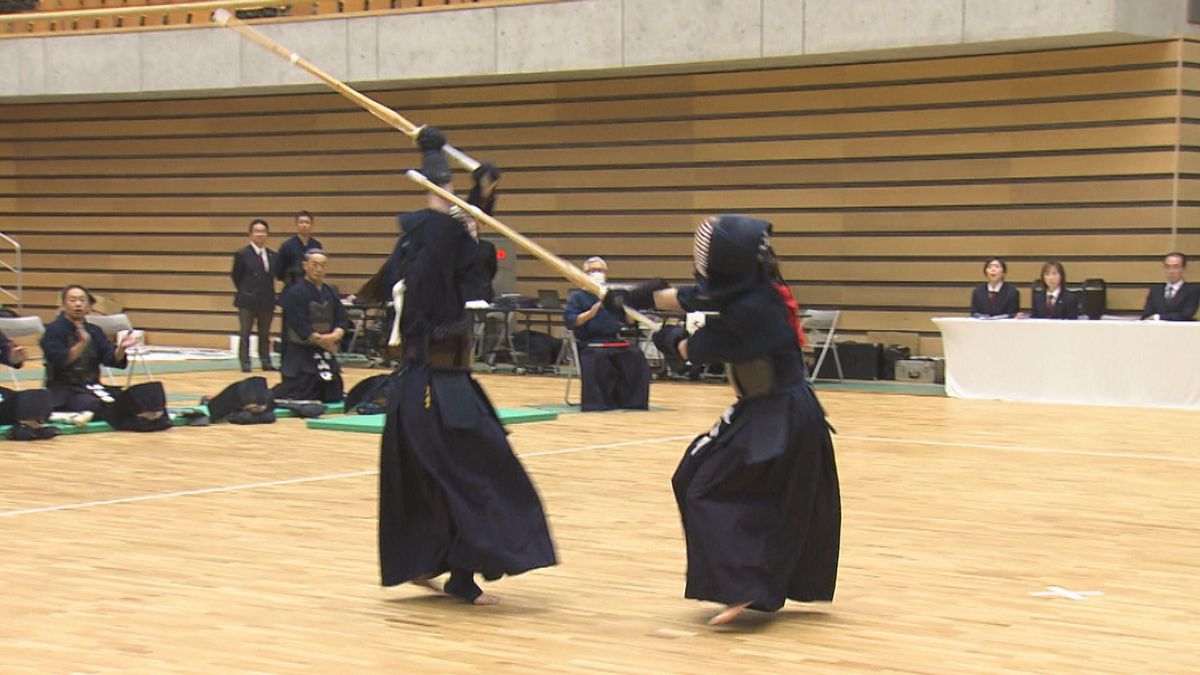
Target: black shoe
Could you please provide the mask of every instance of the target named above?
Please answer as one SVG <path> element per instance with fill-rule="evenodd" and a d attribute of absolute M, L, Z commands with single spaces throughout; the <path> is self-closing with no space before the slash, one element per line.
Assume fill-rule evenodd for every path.
<path fill-rule="evenodd" d="M 56 437 L 61 433 L 59 429 L 55 427 L 46 425 L 33 430 L 33 437 L 40 440 L 49 439 Z"/>
<path fill-rule="evenodd" d="M 242 364 L 241 367 L 241 371 L 245 373 L 249 373 L 252 369 L 250 365 L 248 364 Z"/>
<path fill-rule="evenodd" d="M 273 365 L 269 364 L 266 364 L 262 366 L 262 370 L 265 372 L 272 372 L 277 370 Z"/>

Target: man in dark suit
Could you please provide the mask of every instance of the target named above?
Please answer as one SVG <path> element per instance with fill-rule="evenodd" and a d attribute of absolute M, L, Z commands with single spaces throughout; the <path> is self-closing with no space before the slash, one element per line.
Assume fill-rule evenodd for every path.
<path fill-rule="evenodd" d="M 1185 321 L 1193 321 L 1200 303 L 1200 284 L 1192 284 L 1185 281 L 1184 276 L 1186 271 L 1187 259 L 1183 253 L 1173 252 L 1164 257 L 1163 266 L 1167 282 L 1152 287 L 1148 293 L 1141 319 L 1146 320 Z"/>
<path fill-rule="evenodd" d="M 258 351 L 263 370 L 272 372 L 270 329 L 275 303 L 274 274 L 277 263 L 276 254 L 265 246 L 269 232 L 269 225 L 265 220 L 257 219 L 250 223 L 248 230 L 250 243 L 234 253 L 231 277 L 236 290 L 234 304 L 238 308 L 239 324 L 239 359 L 243 373 L 251 371 L 249 345 L 251 328 L 257 321 Z"/>

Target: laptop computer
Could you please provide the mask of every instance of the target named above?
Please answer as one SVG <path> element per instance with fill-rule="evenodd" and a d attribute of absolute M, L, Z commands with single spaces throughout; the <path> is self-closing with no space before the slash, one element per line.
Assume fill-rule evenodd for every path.
<path fill-rule="evenodd" d="M 538 302 L 540 307 L 547 309 L 563 309 L 563 302 L 556 290 L 550 289 L 551 290 L 541 289 L 538 292 Z"/>

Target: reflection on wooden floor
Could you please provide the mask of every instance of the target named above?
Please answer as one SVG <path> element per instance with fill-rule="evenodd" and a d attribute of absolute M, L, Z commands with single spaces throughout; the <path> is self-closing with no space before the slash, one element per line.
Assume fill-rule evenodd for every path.
<path fill-rule="evenodd" d="M 562 564 L 487 586 L 504 601 L 498 608 L 472 608 L 415 588 L 380 589 L 375 549 L 377 437 L 364 434 L 308 431 L 294 418 L 266 427 L 178 428 L 161 434 L 95 434 L 38 443 L 0 442 L 0 672 L 273 672 L 352 673 L 373 672 L 923 672 L 1198 672 L 1200 515 L 1200 413 L 1019 404 L 830 391 L 821 396 L 836 429 L 845 516 L 838 598 L 829 606 L 790 605 L 775 615 L 753 614 L 721 631 L 703 625 L 715 607 L 682 599 L 684 552 L 668 480 L 688 438 L 707 429 L 732 398 L 725 386 L 655 383 L 652 413 L 561 414 L 557 421 L 514 426 L 511 439 L 544 498 Z M 496 403 L 507 407 L 561 403 L 561 379 L 487 375 L 481 379 Z M 164 378 L 171 394 L 211 394 L 241 373 L 174 374 Z M 1101 595 L 1036 596 L 1050 587 Z M 351 371 L 350 384 L 371 371 Z"/>

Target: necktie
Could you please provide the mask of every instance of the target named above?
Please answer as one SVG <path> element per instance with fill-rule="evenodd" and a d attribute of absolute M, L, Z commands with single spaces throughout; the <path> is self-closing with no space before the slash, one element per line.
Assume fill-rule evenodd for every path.
<path fill-rule="evenodd" d="M 1165 292 L 1165 301 L 1170 302 L 1174 296 L 1175 290 L 1173 286 L 1167 285 Z"/>
<path fill-rule="evenodd" d="M 994 314 L 997 312 L 998 296 L 998 291 L 989 291 L 988 306 L 989 314 Z"/>
<path fill-rule="evenodd" d="M 1046 304 L 1046 312 L 1048 317 L 1052 317 L 1054 304 L 1055 304 L 1055 297 L 1051 295 L 1047 295 Z"/>
<path fill-rule="evenodd" d="M 262 263 L 264 271 L 269 272 L 269 266 L 267 254 L 265 249 L 262 249 L 260 253 L 260 259 Z"/>

